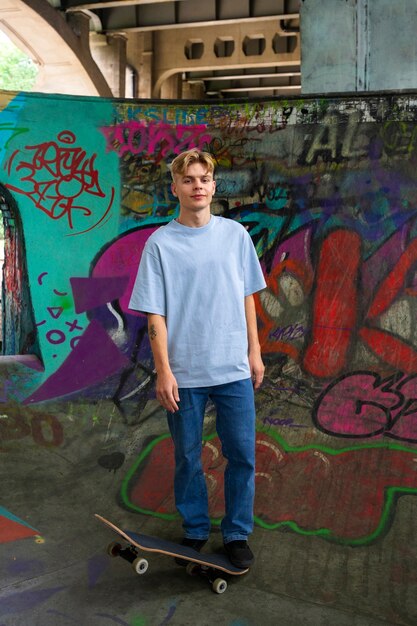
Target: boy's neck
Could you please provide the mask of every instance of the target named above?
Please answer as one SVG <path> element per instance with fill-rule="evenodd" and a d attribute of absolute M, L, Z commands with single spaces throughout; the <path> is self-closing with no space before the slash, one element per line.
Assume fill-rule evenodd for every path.
<path fill-rule="evenodd" d="M 193 228 L 199 228 L 204 226 L 208 224 L 211 218 L 210 210 L 193 213 L 185 212 L 180 209 L 180 213 L 176 221 L 182 225 Z"/>

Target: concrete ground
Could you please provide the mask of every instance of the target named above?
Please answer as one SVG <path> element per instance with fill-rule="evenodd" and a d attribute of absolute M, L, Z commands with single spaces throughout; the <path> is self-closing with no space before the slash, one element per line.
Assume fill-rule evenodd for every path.
<path fill-rule="evenodd" d="M 60 447 L 36 445 L 27 438 L 2 437 L 1 445 L 2 459 L 0 512 L 4 521 L 25 529 L 29 523 L 31 536 L 25 537 L 4 533 L 0 549 L 0 626 L 212 626 L 375 626 L 385 624 L 413 625 L 417 623 L 416 550 L 417 499 L 406 496 L 398 499 L 394 523 L 389 532 L 373 544 L 355 548 L 326 541 L 318 537 L 256 528 L 251 543 L 257 558 L 248 575 L 232 579 L 225 594 L 214 594 L 205 580 L 190 577 L 167 556 L 149 555 L 150 570 L 143 576 L 136 575 L 125 560 L 106 556 L 106 546 L 115 536 L 93 517 L 96 512 L 126 528 L 175 540 L 181 537 L 180 522 L 128 511 L 121 503 L 120 490 L 125 468 L 143 446 L 148 436 L 165 429 L 162 416 L 154 407 L 134 425 L 117 420 L 110 404 L 100 403 L 91 417 L 91 404 L 49 407 L 49 411 L 59 416 L 66 437 Z M 126 456 L 121 468 L 104 468 L 103 451 L 109 456 L 117 450 Z M 214 550 L 221 548 L 221 536 L 215 528 L 209 546 Z M 30 418 L 30 408 L 24 419 Z"/>

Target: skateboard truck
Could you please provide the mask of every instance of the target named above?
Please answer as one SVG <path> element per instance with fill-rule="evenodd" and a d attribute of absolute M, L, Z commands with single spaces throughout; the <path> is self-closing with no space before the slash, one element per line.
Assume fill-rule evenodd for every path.
<path fill-rule="evenodd" d="M 139 556 L 137 550 L 134 546 L 130 545 L 124 548 L 119 542 L 114 541 L 109 544 L 107 548 L 107 552 L 109 556 L 115 557 L 119 556 L 129 562 L 136 573 L 140 575 L 144 574 L 148 569 L 149 565 L 148 560 L 144 558 Z"/>
<path fill-rule="evenodd" d="M 196 576 L 198 575 L 204 578 L 206 578 L 211 585 L 214 592 L 218 594 L 223 594 L 226 590 L 228 585 L 226 580 L 218 576 L 216 570 L 207 566 L 201 565 L 193 562 L 189 562 L 186 567 L 186 573 L 191 576 Z"/>

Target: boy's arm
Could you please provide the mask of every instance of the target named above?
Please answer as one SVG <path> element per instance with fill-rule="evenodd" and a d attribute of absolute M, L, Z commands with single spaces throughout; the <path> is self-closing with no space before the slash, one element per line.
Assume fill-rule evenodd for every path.
<path fill-rule="evenodd" d="M 168 355 L 167 330 L 165 317 L 161 315 L 148 313 L 148 332 L 157 375 L 156 390 L 156 396 L 161 405 L 167 410 L 171 412 L 176 412 L 179 408 L 178 406 L 179 398 L 177 381 L 172 373 L 169 362 Z"/>
<path fill-rule="evenodd" d="M 265 368 L 261 356 L 261 350 L 258 335 L 256 310 L 253 295 L 245 296 L 245 312 L 247 328 L 248 342 L 248 357 L 251 374 L 255 390 L 259 388 L 263 380 Z"/>

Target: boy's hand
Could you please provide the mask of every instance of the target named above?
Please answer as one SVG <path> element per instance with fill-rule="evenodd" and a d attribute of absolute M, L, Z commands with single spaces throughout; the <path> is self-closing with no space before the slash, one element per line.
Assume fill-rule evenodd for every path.
<path fill-rule="evenodd" d="M 263 381 L 264 375 L 265 367 L 262 360 L 260 352 L 253 353 L 249 353 L 249 363 L 254 389 L 259 389 Z"/>
<path fill-rule="evenodd" d="M 161 405 L 168 411 L 172 413 L 177 412 L 179 408 L 178 404 L 180 400 L 178 390 L 177 382 L 171 371 L 157 374 L 156 389 L 156 396 Z"/>

